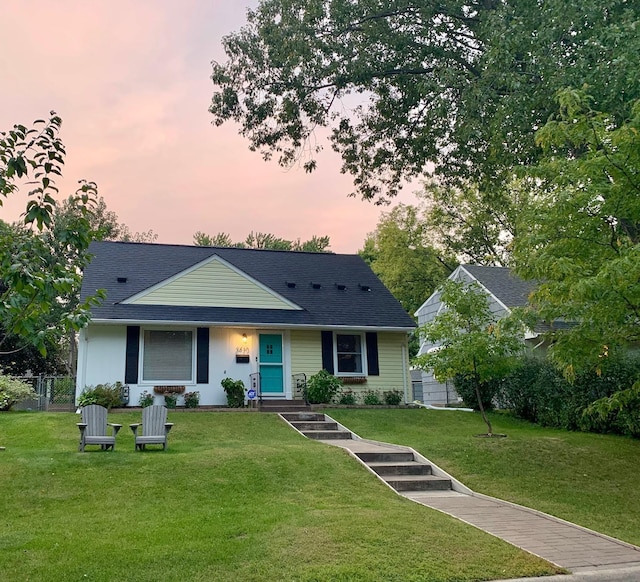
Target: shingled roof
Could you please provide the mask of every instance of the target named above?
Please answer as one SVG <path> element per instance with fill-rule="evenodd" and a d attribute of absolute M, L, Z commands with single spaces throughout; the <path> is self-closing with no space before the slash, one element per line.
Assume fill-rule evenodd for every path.
<path fill-rule="evenodd" d="M 340 327 L 409 330 L 416 326 L 413 320 L 362 259 L 357 255 L 351 255 L 137 243 L 93 242 L 89 250 L 94 257 L 84 271 L 81 299 L 103 288 L 107 295 L 104 303 L 91 309 L 93 321 L 151 322 L 155 321 L 192 323 L 214 325 L 263 325 L 293 327 Z M 127 304 L 122 302 L 214 256 L 221 259 L 302 309 L 271 309 Z"/>
<path fill-rule="evenodd" d="M 509 269 L 505 267 L 488 266 L 466 265 L 461 266 L 466 271 L 489 291 L 497 299 L 509 308 L 520 307 L 527 305 L 529 295 L 535 290 L 536 283 L 532 281 L 526 281 L 520 278 Z"/>

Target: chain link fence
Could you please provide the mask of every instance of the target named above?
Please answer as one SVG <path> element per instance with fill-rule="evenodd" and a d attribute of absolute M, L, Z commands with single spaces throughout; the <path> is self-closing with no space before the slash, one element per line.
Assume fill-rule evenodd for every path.
<path fill-rule="evenodd" d="M 59 411 L 70 412 L 74 412 L 76 408 L 75 403 L 75 378 L 66 376 L 28 376 L 17 378 L 32 386 L 36 394 L 35 398 L 23 401 L 17 404 L 12 408 L 15 410 Z"/>

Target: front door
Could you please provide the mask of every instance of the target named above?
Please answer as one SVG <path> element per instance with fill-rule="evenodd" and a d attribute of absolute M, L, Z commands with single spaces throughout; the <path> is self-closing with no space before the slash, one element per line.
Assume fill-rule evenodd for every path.
<path fill-rule="evenodd" d="M 283 369 L 283 348 L 282 335 L 278 334 L 259 334 L 259 357 L 260 379 L 261 393 L 266 396 L 275 395 L 280 396 L 284 395 Z"/>

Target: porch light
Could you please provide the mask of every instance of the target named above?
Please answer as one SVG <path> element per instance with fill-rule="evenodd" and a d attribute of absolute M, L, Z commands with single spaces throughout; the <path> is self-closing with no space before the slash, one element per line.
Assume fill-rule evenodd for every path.
<path fill-rule="evenodd" d="M 242 336 L 242 342 L 245 343 L 246 343 L 248 339 L 246 333 L 243 333 Z"/>

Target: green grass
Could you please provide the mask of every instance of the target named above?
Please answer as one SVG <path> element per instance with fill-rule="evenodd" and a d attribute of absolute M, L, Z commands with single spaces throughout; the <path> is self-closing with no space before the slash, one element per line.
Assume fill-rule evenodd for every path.
<path fill-rule="evenodd" d="M 124 424 L 115 451 L 78 452 L 77 415 L 62 413 L 0 413 L 0 468 L 0 580 L 61 581 L 251 580 L 342 581 L 469 581 L 549 574 L 555 571 L 549 564 L 460 522 L 395 495 L 341 450 L 302 438 L 273 415 L 249 413 L 169 413 L 174 425 L 168 450 L 135 451 L 128 423 L 139 421 L 139 412 L 111 414 L 110 421 Z"/>
<path fill-rule="evenodd" d="M 382 409 L 335 409 L 326 412 L 362 437 L 411 446 L 474 490 L 536 509 L 640 546 L 640 497 L 638 490 L 640 479 L 640 441 L 613 435 L 601 435 L 544 428 L 500 414 L 491 415 L 494 432 L 508 434 L 506 439 L 475 438 L 476 434 L 486 432 L 486 427 L 478 413 L 442 411 Z"/>

